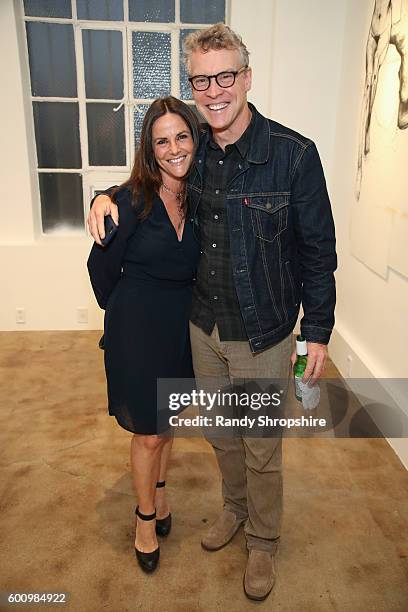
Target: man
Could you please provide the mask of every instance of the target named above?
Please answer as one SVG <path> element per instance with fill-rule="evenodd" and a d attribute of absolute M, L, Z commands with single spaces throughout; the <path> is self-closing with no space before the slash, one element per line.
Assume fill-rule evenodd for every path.
<path fill-rule="evenodd" d="M 247 100 L 247 93 L 251 88 L 251 71 L 248 52 L 240 37 L 224 24 L 217 24 L 205 30 L 194 32 L 185 41 L 185 58 L 196 106 L 210 127 L 202 135 L 188 183 L 191 217 L 200 229 L 202 252 L 193 299 L 191 322 L 191 338 L 195 373 L 199 380 L 213 377 L 226 383 L 239 379 L 287 378 L 291 349 L 291 336 L 302 302 L 304 311 L 300 329 L 307 340 L 308 362 L 305 377 L 315 381 L 322 373 L 327 356 L 327 347 L 334 321 L 335 286 L 333 273 L 336 267 L 334 226 L 323 173 L 316 147 L 311 141 L 289 129 L 263 117 Z M 228 437 L 216 438 L 211 436 L 210 441 L 214 448 L 222 475 L 223 511 L 202 540 L 203 549 L 215 551 L 228 544 L 243 523 L 249 552 L 244 579 L 244 590 L 249 599 L 264 600 L 273 587 L 275 579 L 274 556 L 279 542 L 282 503 L 281 438 Z M 101 196 L 92 207 L 88 223 L 96 240 L 103 234 L 103 215 L 112 209 L 106 196 Z"/>

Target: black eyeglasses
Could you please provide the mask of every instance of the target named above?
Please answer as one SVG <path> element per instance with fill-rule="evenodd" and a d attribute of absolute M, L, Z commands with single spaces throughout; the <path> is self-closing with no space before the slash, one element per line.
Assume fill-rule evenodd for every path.
<path fill-rule="evenodd" d="M 211 79 L 215 79 L 216 83 L 222 88 L 228 88 L 234 85 L 237 75 L 248 68 L 248 66 L 242 66 L 239 70 L 235 71 L 224 71 L 219 73 L 215 75 L 199 75 L 188 78 L 188 79 L 192 86 L 196 91 L 204 91 L 209 88 L 211 83 Z"/>

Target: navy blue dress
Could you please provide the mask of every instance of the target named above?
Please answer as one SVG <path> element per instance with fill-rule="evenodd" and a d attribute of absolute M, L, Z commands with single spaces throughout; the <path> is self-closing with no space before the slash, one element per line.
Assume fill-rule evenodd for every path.
<path fill-rule="evenodd" d="M 193 378 L 188 322 L 191 308 L 192 288 L 200 252 L 198 242 L 193 234 L 192 224 L 187 217 L 181 242 L 179 240 L 162 201 L 158 196 L 154 195 L 152 211 L 146 221 L 139 221 L 136 210 L 131 204 L 131 194 L 126 188 L 116 194 L 120 218 L 118 232 L 107 247 L 101 247 L 95 243 L 88 258 L 88 268 L 93 288 L 99 305 L 105 309 L 105 366 L 107 381 L 109 415 L 114 415 L 121 426 L 132 432 L 142 434 L 156 434 L 168 430 L 168 406 L 159 406 L 157 398 L 157 378 Z"/>

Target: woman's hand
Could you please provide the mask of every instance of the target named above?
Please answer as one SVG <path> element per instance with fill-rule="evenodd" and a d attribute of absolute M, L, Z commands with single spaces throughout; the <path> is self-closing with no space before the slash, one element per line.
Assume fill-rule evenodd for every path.
<path fill-rule="evenodd" d="M 118 206 L 112 202 L 108 195 L 100 194 L 95 199 L 90 210 L 87 221 L 89 230 L 96 243 L 101 245 L 101 241 L 105 236 L 104 221 L 104 217 L 110 214 L 116 225 L 119 224 Z"/>

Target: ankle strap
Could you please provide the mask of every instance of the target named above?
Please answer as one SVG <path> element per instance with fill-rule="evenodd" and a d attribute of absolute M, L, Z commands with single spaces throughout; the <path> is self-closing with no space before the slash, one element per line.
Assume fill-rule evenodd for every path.
<path fill-rule="evenodd" d="M 139 506 L 137 506 L 135 510 L 135 514 L 141 519 L 145 521 L 149 521 L 155 519 L 156 517 L 156 512 L 153 513 L 149 515 L 146 515 L 140 512 L 139 510 Z"/>
<path fill-rule="evenodd" d="M 164 487 L 166 483 L 164 482 L 166 481 L 158 481 L 156 485 L 156 488 L 160 488 Z"/>

